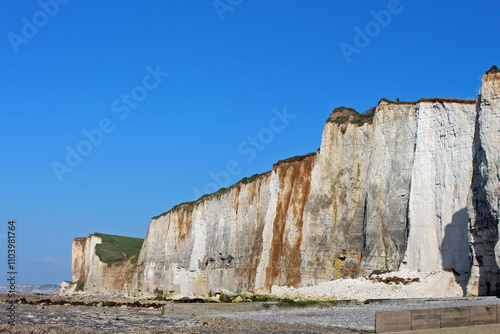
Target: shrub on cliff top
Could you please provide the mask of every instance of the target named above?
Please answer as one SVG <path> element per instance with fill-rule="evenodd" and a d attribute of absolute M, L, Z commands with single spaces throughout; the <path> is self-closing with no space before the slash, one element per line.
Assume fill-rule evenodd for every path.
<path fill-rule="evenodd" d="M 367 109 L 363 114 L 367 116 L 374 116 L 374 115 L 376 111 L 376 107 L 372 107 L 372 108 Z"/>
<path fill-rule="evenodd" d="M 486 72 L 486 73 L 498 71 L 498 67 L 495 65 L 494 65 L 487 71 Z"/>
<path fill-rule="evenodd" d="M 386 98 L 382 98 L 379 102 L 379 103 L 383 101 L 392 104 L 414 104 L 418 102 L 419 101 L 398 101 L 400 100 L 393 101 Z"/>
<path fill-rule="evenodd" d="M 338 107 L 333 110 L 332 114 L 339 112 L 349 111 L 350 115 L 345 115 L 334 117 L 329 117 L 326 121 L 340 125 L 348 122 L 351 124 L 362 125 L 366 123 L 372 124 L 375 111 L 376 108 L 370 108 L 366 113 L 362 114 L 351 108 L 343 107 Z"/>
<path fill-rule="evenodd" d="M 354 109 L 348 107 L 340 106 L 341 107 L 336 107 L 333 111 L 333 113 L 339 112 L 343 112 L 345 110 L 349 111 L 355 114 L 358 114 L 358 112 Z"/>
<path fill-rule="evenodd" d="M 112 235 L 98 233 L 94 233 L 94 235 L 99 237 L 102 239 L 102 243 L 96 245 L 96 255 L 99 257 L 100 261 L 109 264 L 118 263 L 126 260 L 132 257 L 137 258 L 144 240 L 145 239 Z M 136 258 L 134 262 L 138 262 Z"/>

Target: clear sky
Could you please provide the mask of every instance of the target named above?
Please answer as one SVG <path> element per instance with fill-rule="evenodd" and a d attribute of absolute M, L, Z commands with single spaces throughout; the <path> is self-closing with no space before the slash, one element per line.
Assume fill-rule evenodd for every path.
<path fill-rule="evenodd" d="M 175 205 L 257 173 L 268 171 L 277 160 L 316 151 L 320 145 L 322 128 L 331 111 L 341 105 L 363 111 L 376 105 L 381 98 L 415 100 L 424 97 L 476 98 L 480 83 L 480 76 L 494 64 L 500 65 L 500 1 L 431 0 L 278 1 L 251 0 L 163 1 L 1 0 L 0 6 L 0 265 L 6 273 L 7 221 L 16 219 L 18 279 L 20 284 L 53 283 L 71 279 L 71 245 L 73 239 L 98 232 L 145 238 L 151 217 L 163 213 Z"/>

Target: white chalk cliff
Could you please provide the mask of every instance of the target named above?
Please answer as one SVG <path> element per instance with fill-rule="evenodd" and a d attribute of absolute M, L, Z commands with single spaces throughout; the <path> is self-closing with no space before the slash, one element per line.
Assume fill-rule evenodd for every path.
<path fill-rule="evenodd" d="M 340 278 L 353 278 L 377 272 L 408 270 L 427 272 L 453 269 L 466 294 L 481 295 L 500 294 L 499 264 L 500 260 L 499 230 L 500 182 L 500 70 L 490 70 L 483 77 L 483 85 L 477 101 L 433 98 L 410 102 L 380 101 L 372 117 L 360 115 L 347 108 L 337 108 L 325 124 L 320 148 L 317 153 L 278 162 L 270 172 L 244 179 L 233 186 L 193 202 L 180 204 L 164 214 L 153 218 L 136 264 L 128 260 L 110 266 L 101 262 L 95 251 L 99 237 L 77 238 L 73 244 L 73 281 L 84 282 L 85 290 L 91 293 L 120 293 L 133 296 L 149 296 L 159 293 L 182 296 L 205 296 L 225 289 L 236 292 L 249 291 L 266 294 L 274 286 L 304 287 Z"/>

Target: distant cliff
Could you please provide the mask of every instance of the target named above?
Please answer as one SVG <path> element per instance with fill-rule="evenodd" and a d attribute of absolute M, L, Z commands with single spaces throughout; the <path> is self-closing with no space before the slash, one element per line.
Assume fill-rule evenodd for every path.
<path fill-rule="evenodd" d="M 361 115 L 348 108 L 336 108 L 325 124 L 320 150 L 316 153 L 280 161 L 269 172 L 244 179 L 231 187 L 203 197 L 194 202 L 180 204 L 169 211 L 152 219 L 147 236 L 138 255 L 130 256 L 109 264 L 103 262 L 94 250 L 101 241 L 96 235 L 75 239 L 73 246 L 73 281 L 80 281 L 84 289 L 92 293 L 120 293 L 137 296 L 147 296 L 159 293 L 182 296 L 214 294 L 224 289 L 236 292 L 247 291 L 266 294 L 273 285 L 298 287 L 312 285 L 335 279 L 408 269 L 425 272 L 451 270 L 464 282 L 464 294 L 500 294 L 498 231 L 500 196 L 500 71 L 491 69 L 483 77 L 483 85 L 477 101 L 435 98 L 409 102 L 380 101 L 373 115 Z"/>

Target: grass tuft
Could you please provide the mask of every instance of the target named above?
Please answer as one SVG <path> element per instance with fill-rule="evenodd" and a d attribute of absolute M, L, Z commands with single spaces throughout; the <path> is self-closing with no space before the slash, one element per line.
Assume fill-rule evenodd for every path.
<path fill-rule="evenodd" d="M 317 152 L 313 152 L 303 155 L 295 156 L 293 157 L 281 160 L 280 160 L 274 165 L 279 165 L 283 163 L 288 163 L 297 161 L 301 161 L 307 158 L 308 157 L 316 155 Z"/>
<path fill-rule="evenodd" d="M 260 177 L 271 172 L 263 172 L 265 173 L 255 174 L 250 177 L 245 177 L 228 188 L 222 188 L 215 192 L 210 194 L 206 194 L 202 196 L 198 199 L 194 201 L 181 203 L 175 206 L 171 209 L 159 215 L 152 218 L 153 219 L 157 219 L 170 213 L 177 211 L 181 209 L 188 210 L 193 210 L 195 205 L 210 199 L 219 198 L 233 189 L 239 186 L 250 183 L 254 181 Z"/>
<path fill-rule="evenodd" d="M 343 112 L 347 111 L 351 114 L 349 115 L 333 117 L 329 117 L 326 122 L 329 123 L 334 123 L 339 125 L 346 124 L 354 124 L 360 126 L 366 123 L 372 124 L 374 115 L 376 108 L 372 108 L 368 109 L 366 113 L 362 114 L 351 108 L 346 107 L 338 107 L 333 110 L 332 114 L 339 112 Z"/>

